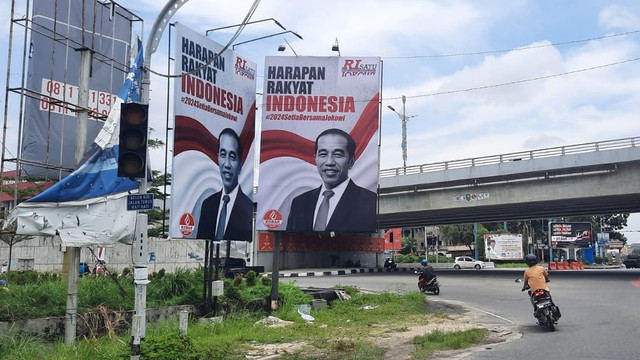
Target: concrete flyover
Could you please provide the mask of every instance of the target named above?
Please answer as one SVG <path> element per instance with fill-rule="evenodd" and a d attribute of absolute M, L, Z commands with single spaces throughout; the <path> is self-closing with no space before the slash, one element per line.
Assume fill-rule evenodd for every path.
<path fill-rule="evenodd" d="M 507 154 L 382 170 L 380 176 L 378 223 L 380 229 L 395 227 L 491 222 L 573 216 L 640 212 L 640 137 L 629 138 L 527 151 Z"/>

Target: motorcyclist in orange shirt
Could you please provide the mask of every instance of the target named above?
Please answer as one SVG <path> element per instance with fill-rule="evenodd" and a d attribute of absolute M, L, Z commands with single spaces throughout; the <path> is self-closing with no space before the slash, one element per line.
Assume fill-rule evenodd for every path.
<path fill-rule="evenodd" d="M 529 254 L 525 256 L 525 261 L 529 267 L 525 271 L 523 277 L 524 284 L 523 285 L 522 291 L 529 289 L 533 292 L 538 289 L 542 289 L 550 293 L 550 289 L 546 283 L 550 282 L 547 269 L 539 265 L 537 256 L 534 254 Z M 554 303 L 554 316 L 557 320 L 561 316 L 559 308 Z M 532 304 L 535 310 L 536 309 L 532 298 Z"/>

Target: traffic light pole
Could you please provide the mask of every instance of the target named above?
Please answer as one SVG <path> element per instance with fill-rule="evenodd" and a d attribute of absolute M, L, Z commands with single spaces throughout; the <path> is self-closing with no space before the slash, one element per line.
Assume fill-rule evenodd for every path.
<path fill-rule="evenodd" d="M 148 254 L 147 233 L 148 221 L 147 212 L 137 212 L 135 234 L 132 246 L 132 253 L 134 272 L 135 298 L 132 328 L 131 359 L 136 360 L 140 358 L 141 342 L 145 337 L 146 329 L 146 287 L 149 282 L 148 277 Z M 149 104 L 150 68 L 151 56 L 157 49 L 164 30 L 177 10 L 189 0 L 168 0 L 156 19 L 151 29 L 145 52 L 140 93 L 140 100 L 142 104 Z M 147 175 L 140 180 L 139 194 L 145 194 L 147 190 Z M 149 168 L 146 163 L 145 169 Z"/>

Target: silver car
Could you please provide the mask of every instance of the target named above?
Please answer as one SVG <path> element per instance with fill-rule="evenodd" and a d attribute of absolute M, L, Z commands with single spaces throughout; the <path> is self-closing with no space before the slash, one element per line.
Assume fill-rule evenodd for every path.
<path fill-rule="evenodd" d="M 463 256 L 459 257 L 456 257 L 454 261 L 454 269 L 470 268 L 481 269 L 486 267 L 486 264 L 484 262 L 476 260 L 468 256 Z"/>

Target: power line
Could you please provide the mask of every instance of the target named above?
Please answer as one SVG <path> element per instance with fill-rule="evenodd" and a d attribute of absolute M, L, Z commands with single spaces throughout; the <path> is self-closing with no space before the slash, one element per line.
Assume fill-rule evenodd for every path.
<path fill-rule="evenodd" d="M 630 35 L 640 33 L 640 29 L 628 32 L 615 34 L 605 35 L 598 37 L 562 42 L 540 45 L 534 45 L 522 47 L 496 50 L 490 50 L 477 52 L 459 53 L 445 54 L 427 55 L 399 56 L 383 57 L 383 60 L 405 59 L 422 58 L 437 58 L 452 57 L 467 56 L 484 55 L 498 53 L 503 53 L 513 51 L 518 51 L 536 49 L 554 46 L 562 46 L 591 41 L 600 40 Z"/>
<path fill-rule="evenodd" d="M 593 66 L 593 67 L 578 69 L 562 73 L 548 75 L 502 83 L 486 85 L 462 89 L 437 92 L 433 93 L 414 95 L 406 95 L 405 98 L 418 98 L 436 96 L 481 90 L 524 83 L 541 80 L 563 76 L 600 69 L 608 67 L 615 66 L 640 60 L 640 57 L 637 58 L 629 59 L 607 64 Z M 381 98 L 380 101 L 397 100 L 403 99 L 401 95 L 396 97 L 389 97 Z M 368 102 L 370 99 L 364 99 L 362 100 L 355 100 L 355 102 Z M 257 107 L 261 107 L 265 104 L 258 104 Z M 263 94 L 259 93 L 257 94 L 261 95 Z"/>
<path fill-rule="evenodd" d="M 458 93 L 498 87 L 518 84 L 541 80 L 589 71 L 623 64 L 640 60 L 640 57 L 636 58 L 590 67 L 556 74 L 548 75 L 532 78 L 518 80 L 509 82 L 487 85 L 456 90 L 452 90 L 433 93 L 409 96 L 405 96 L 408 98 L 414 98 L 427 97 L 441 95 Z M 402 97 L 395 97 L 391 98 L 386 98 L 383 100 L 390 100 L 399 99 Z"/>

